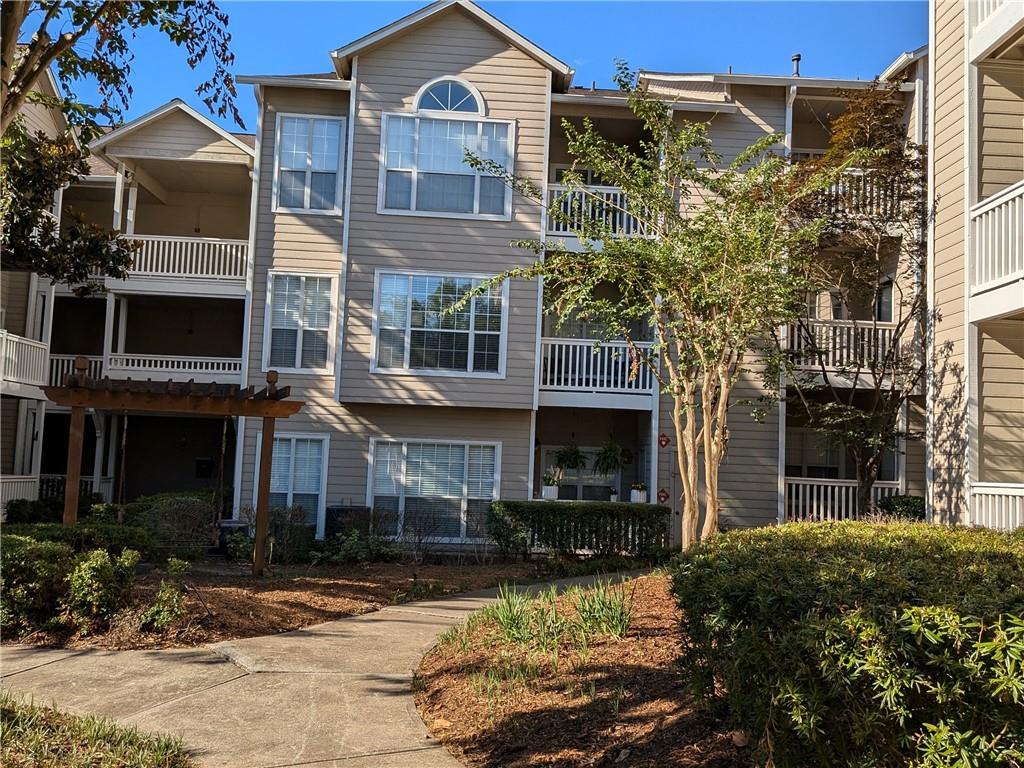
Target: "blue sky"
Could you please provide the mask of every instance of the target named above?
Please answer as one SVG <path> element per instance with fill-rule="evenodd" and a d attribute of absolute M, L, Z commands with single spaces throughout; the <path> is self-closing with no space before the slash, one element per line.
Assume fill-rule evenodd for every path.
<path fill-rule="evenodd" d="M 482 0 L 482 7 L 576 69 L 575 85 L 608 85 L 615 57 L 627 60 L 633 67 L 674 71 L 725 71 L 731 65 L 736 73 L 789 74 L 791 54 L 802 53 L 802 75 L 872 78 L 902 51 L 915 49 L 927 41 L 927 2 L 835 2 L 826 0 L 794 2 L 526 2 Z M 405 2 L 222 2 L 229 15 L 238 74 L 279 74 L 326 71 L 330 68 L 327 52 L 376 29 L 426 4 Z M 138 116 L 177 96 L 206 112 L 193 92 L 202 75 L 188 69 L 180 52 L 156 34 L 148 32 L 138 38 L 132 79 L 135 91 L 128 117 Z M 250 87 L 240 87 L 239 105 L 249 131 L 255 125 L 255 106 Z M 226 120 L 217 121 L 233 130 L 240 130 Z"/>

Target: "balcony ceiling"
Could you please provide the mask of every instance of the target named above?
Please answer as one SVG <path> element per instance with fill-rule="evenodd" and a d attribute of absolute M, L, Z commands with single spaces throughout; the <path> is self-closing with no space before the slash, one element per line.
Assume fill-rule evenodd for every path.
<path fill-rule="evenodd" d="M 1010 41 L 998 49 L 992 54 L 992 58 L 1005 61 L 1024 61 L 1024 33 L 1022 35 Z"/>
<path fill-rule="evenodd" d="M 247 166 L 241 164 L 155 159 L 147 159 L 137 162 L 138 167 L 165 189 L 174 192 L 222 194 L 248 196 L 251 190 L 251 182 Z M 145 186 L 145 178 L 140 181 Z"/>

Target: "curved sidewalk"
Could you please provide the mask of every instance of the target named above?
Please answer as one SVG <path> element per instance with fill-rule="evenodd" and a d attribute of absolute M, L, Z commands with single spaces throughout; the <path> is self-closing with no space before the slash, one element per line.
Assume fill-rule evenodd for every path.
<path fill-rule="evenodd" d="M 134 651 L 67 650 L 12 646 L 0 647 L 0 681 L 4 687 L 72 712 L 107 716 L 148 731 L 179 735 L 201 765 L 222 768 L 281 768 L 299 766 L 351 768 L 436 768 L 460 765 L 428 734 L 416 710 L 411 686 L 414 670 L 441 632 L 494 600 L 496 589 L 439 599 L 388 607 L 376 612 L 275 635 L 224 642 L 201 648 Z M 592 581 L 590 577 L 556 582 L 561 586 Z M 536 590 L 546 585 L 530 585 L 524 589 Z"/>

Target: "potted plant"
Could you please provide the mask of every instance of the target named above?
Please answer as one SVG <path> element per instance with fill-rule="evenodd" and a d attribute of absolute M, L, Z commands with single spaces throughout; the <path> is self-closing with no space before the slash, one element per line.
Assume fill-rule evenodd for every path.
<path fill-rule="evenodd" d="M 607 477 L 614 477 L 625 464 L 624 448 L 611 438 L 600 448 L 593 461 L 593 470 L 596 474 Z M 618 488 L 610 484 L 610 501 L 618 502 Z"/>
<path fill-rule="evenodd" d="M 561 478 L 561 472 L 568 470 L 580 470 L 585 469 L 587 465 L 587 458 L 575 443 L 571 443 L 555 451 L 555 460 L 557 469 L 560 470 L 559 481 Z"/>
<path fill-rule="evenodd" d="M 634 483 L 631 485 L 630 500 L 633 503 L 647 503 L 647 496 L 648 496 L 646 483 Z"/>
<path fill-rule="evenodd" d="M 541 497 L 545 500 L 557 500 L 560 477 L 560 471 L 554 467 L 549 467 L 543 472 L 542 479 L 542 490 Z"/>

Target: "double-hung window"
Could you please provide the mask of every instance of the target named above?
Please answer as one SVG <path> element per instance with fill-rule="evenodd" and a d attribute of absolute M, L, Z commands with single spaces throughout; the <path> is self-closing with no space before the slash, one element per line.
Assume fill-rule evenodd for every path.
<path fill-rule="evenodd" d="M 383 118 L 380 212 L 410 213 L 504 219 L 511 216 L 511 192 L 503 179 L 487 172 L 488 168 L 474 169 L 466 160 L 467 151 L 484 161 L 491 161 L 505 172 L 513 170 L 514 127 L 512 122 L 483 118 L 482 100 L 459 81 L 441 80 L 422 92 L 417 102 L 417 112 L 410 114 L 385 114 Z"/>
<path fill-rule="evenodd" d="M 370 504 L 381 531 L 391 535 L 444 540 L 477 539 L 486 537 L 486 521 L 489 505 L 498 495 L 499 445 L 492 443 L 459 443 L 404 440 L 375 440 L 372 444 L 373 469 Z"/>
<path fill-rule="evenodd" d="M 303 510 L 308 524 L 317 525 L 317 536 L 323 536 L 323 512 L 325 508 L 325 468 L 328 437 L 304 435 L 275 435 L 271 467 L 270 490 L 270 507 L 275 508 L 297 507 Z"/>
<path fill-rule="evenodd" d="M 342 167 L 345 151 L 345 118 L 280 114 L 277 120 L 277 134 L 275 188 L 275 210 L 324 212 L 337 213 L 341 210 Z"/>
<path fill-rule="evenodd" d="M 332 290 L 333 278 L 328 276 L 272 273 L 269 277 L 265 364 L 267 368 L 312 370 L 328 368 L 331 356 L 330 329 L 332 310 Z"/>
<path fill-rule="evenodd" d="M 454 306 L 481 282 L 479 277 L 380 272 L 377 276 L 376 337 L 375 368 L 379 370 L 399 370 L 489 376 L 502 376 L 504 371 L 504 346 L 502 341 L 507 301 L 505 285 L 492 286 L 455 310 Z"/>

